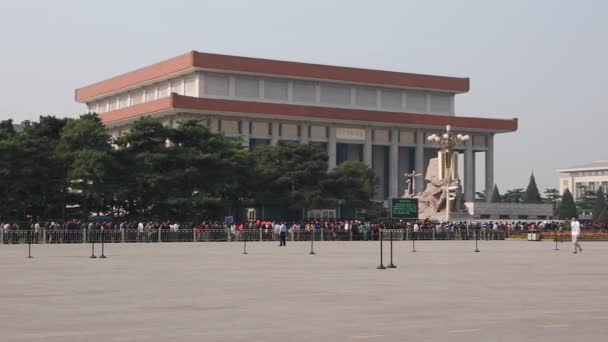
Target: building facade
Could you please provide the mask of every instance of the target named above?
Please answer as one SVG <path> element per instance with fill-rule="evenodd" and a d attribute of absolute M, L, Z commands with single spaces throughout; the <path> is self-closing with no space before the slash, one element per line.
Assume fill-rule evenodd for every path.
<path fill-rule="evenodd" d="M 560 195 L 567 189 L 569 189 L 575 200 L 579 200 L 584 194 L 586 190 L 595 192 L 601 187 L 605 193 L 608 193 L 608 161 L 597 161 L 587 164 L 574 166 L 558 170 L 562 175 L 560 177 Z"/>
<path fill-rule="evenodd" d="M 466 201 L 473 201 L 475 194 L 475 155 L 485 153 L 485 189 L 492 190 L 494 185 L 494 134 L 516 131 L 518 119 L 496 119 L 455 116 L 455 96 L 469 91 L 469 79 L 332 66 L 202 53 L 194 51 L 117 77 L 77 89 L 75 93 L 76 101 L 87 105 L 89 111 L 98 113 L 112 136 L 117 137 L 127 132 L 134 121 L 145 116 L 157 119 L 168 125 L 176 125 L 185 118 L 198 118 L 206 121 L 210 128 L 231 137 L 241 137 L 248 148 L 287 141 L 317 144 L 328 152 L 330 169 L 347 160 L 359 160 L 372 167 L 380 180 L 377 199 L 384 200 L 402 195 L 405 189 L 404 173 L 426 170 L 429 160 L 436 156 L 437 147 L 427 142 L 426 136 L 444 131 L 446 125 L 451 125 L 454 131 L 468 134 L 473 138 L 458 148 L 464 155 L 464 189 Z M 417 177 L 415 189 L 424 190 L 424 177 Z"/>

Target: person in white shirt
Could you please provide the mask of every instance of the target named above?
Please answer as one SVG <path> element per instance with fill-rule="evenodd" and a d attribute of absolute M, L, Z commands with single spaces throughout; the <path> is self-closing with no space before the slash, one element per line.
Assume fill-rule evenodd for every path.
<path fill-rule="evenodd" d="M 416 222 L 413 227 L 413 231 L 416 232 L 420 231 L 419 230 L 419 226 L 418 222 Z"/>
<path fill-rule="evenodd" d="M 576 217 L 572 217 L 571 230 L 571 235 L 574 248 L 574 252 L 572 253 L 576 254 L 577 253 L 577 249 L 581 252 L 583 251 L 579 243 L 578 244 L 578 240 L 581 234 L 581 230 L 579 221 Z"/>
<path fill-rule="evenodd" d="M 286 239 L 287 227 L 284 222 L 279 225 L 279 231 L 280 245 L 278 246 L 286 246 Z"/>

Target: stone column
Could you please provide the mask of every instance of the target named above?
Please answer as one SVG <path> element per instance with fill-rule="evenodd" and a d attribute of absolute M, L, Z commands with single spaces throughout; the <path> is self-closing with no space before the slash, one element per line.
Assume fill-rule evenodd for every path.
<path fill-rule="evenodd" d="M 372 161 L 372 148 L 373 144 L 372 137 L 372 131 L 371 127 L 366 127 L 365 140 L 363 151 L 363 158 L 364 162 L 367 166 L 371 168 L 373 164 Z"/>
<path fill-rule="evenodd" d="M 466 202 L 473 202 L 475 198 L 475 184 L 474 157 L 472 135 L 471 139 L 467 141 L 464 154 L 464 193 Z"/>
<path fill-rule="evenodd" d="M 310 139 L 309 136 L 309 124 L 307 123 L 303 123 L 301 124 L 300 125 L 300 143 L 304 144 L 308 144 Z"/>
<path fill-rule="evenodd" d="M 271 126 L 271 145 L 277 145 L 279 140 L 279 123 L 275 121 L 272 121 Z"/>
<path fill-rule="evenodd" d="M 217 133 L 219 129 L 218 117 L 210 117 L 209 120 L 209 127 L 212 132 Z"/>
<path fill-rule="evenodd" d="M 329 170 L 335 169 L 336 165 L 336 128 L 332 123 L 329 127 L 328 146 L 327 150 L 329 155 L 328 166 Z"/>
<path fill-rule="evenodd" d="M 250 148 L 250 120 L 245 118 L 241 120 L 241 137 L 243 141 L 243 146 L 246 150 Z"/>
<path fill-rule="evenodd" d="M 487 148 L 485 162 L 485 184 L 486 200 L 490 202 L 494 184 L 494 136 L 495 135 L 491 134 L 487 136 Z"/>
<path fill-rule="evenodd" d="M 396 128 L 392 128 L 390 134 L 391 143 L 390 147 L 389 156 L 389 198 L 394 198 L 398 197 L 398 183 L 399 177 L 398 172 L 399 144 L 398 140 L 399 130 Z"/>
<path fill-rule="evenodd" d="M 417 173 L 421 173 L 422 175 L 418 177 L 415 177 L 416 192 L 418 193 L 424 191 L 424 179 L 426 175 L 424 168 L 424 134 L 420 129 L 416 133 L 416 139 L 415 162 L 415 166 L 414 168 Z"/>

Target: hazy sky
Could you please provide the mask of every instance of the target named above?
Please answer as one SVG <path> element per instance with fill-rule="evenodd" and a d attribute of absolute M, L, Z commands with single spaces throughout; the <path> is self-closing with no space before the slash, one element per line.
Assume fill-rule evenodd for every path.
<path fill-rule="evenodd" d="M 456 97 L 456 115 L 506 118 L 519 117 L 519 132 L 499 135 L 495 141 L 495 181 L 502 190 L 526 186 L 531 170 L 535 172 L 540 188 L 558 187 L 556 168 L 608 158 L 602 138 L 608 127 L 607 107 L 608 99 L 608 1 L 548 1 L 428 0 L 362 1 L 348 0 L 162 1 L 134 1 L 0 0 L 0 119 L 33 120 L 40 115 L 77 116 L 86 108 L 74 102 L 73 89 L 192 50 L 210 52 L 410 72 L 471 77 L 471 92 Z"/>

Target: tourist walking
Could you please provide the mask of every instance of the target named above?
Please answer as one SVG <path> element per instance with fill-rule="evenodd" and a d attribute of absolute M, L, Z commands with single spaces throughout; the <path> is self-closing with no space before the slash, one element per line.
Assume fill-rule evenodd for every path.
<path fill-rule="evenodd" d="M 286 246 L 286 240 L 287 226 L 284 224 L 286 223 L 281 223 L 279 227 L 280 246 Z"/>
<path fill-rule="evenodd" d="M 571 230 L 571 234 L 574 250 L 573 254 L 577 254 L 577 248 L 581 253 L 583 250 L 578 242 L 579 237 L 580 239 L 581 231 L 580 224 L 577 218 L 578 217 L 572 217 Z"/>

